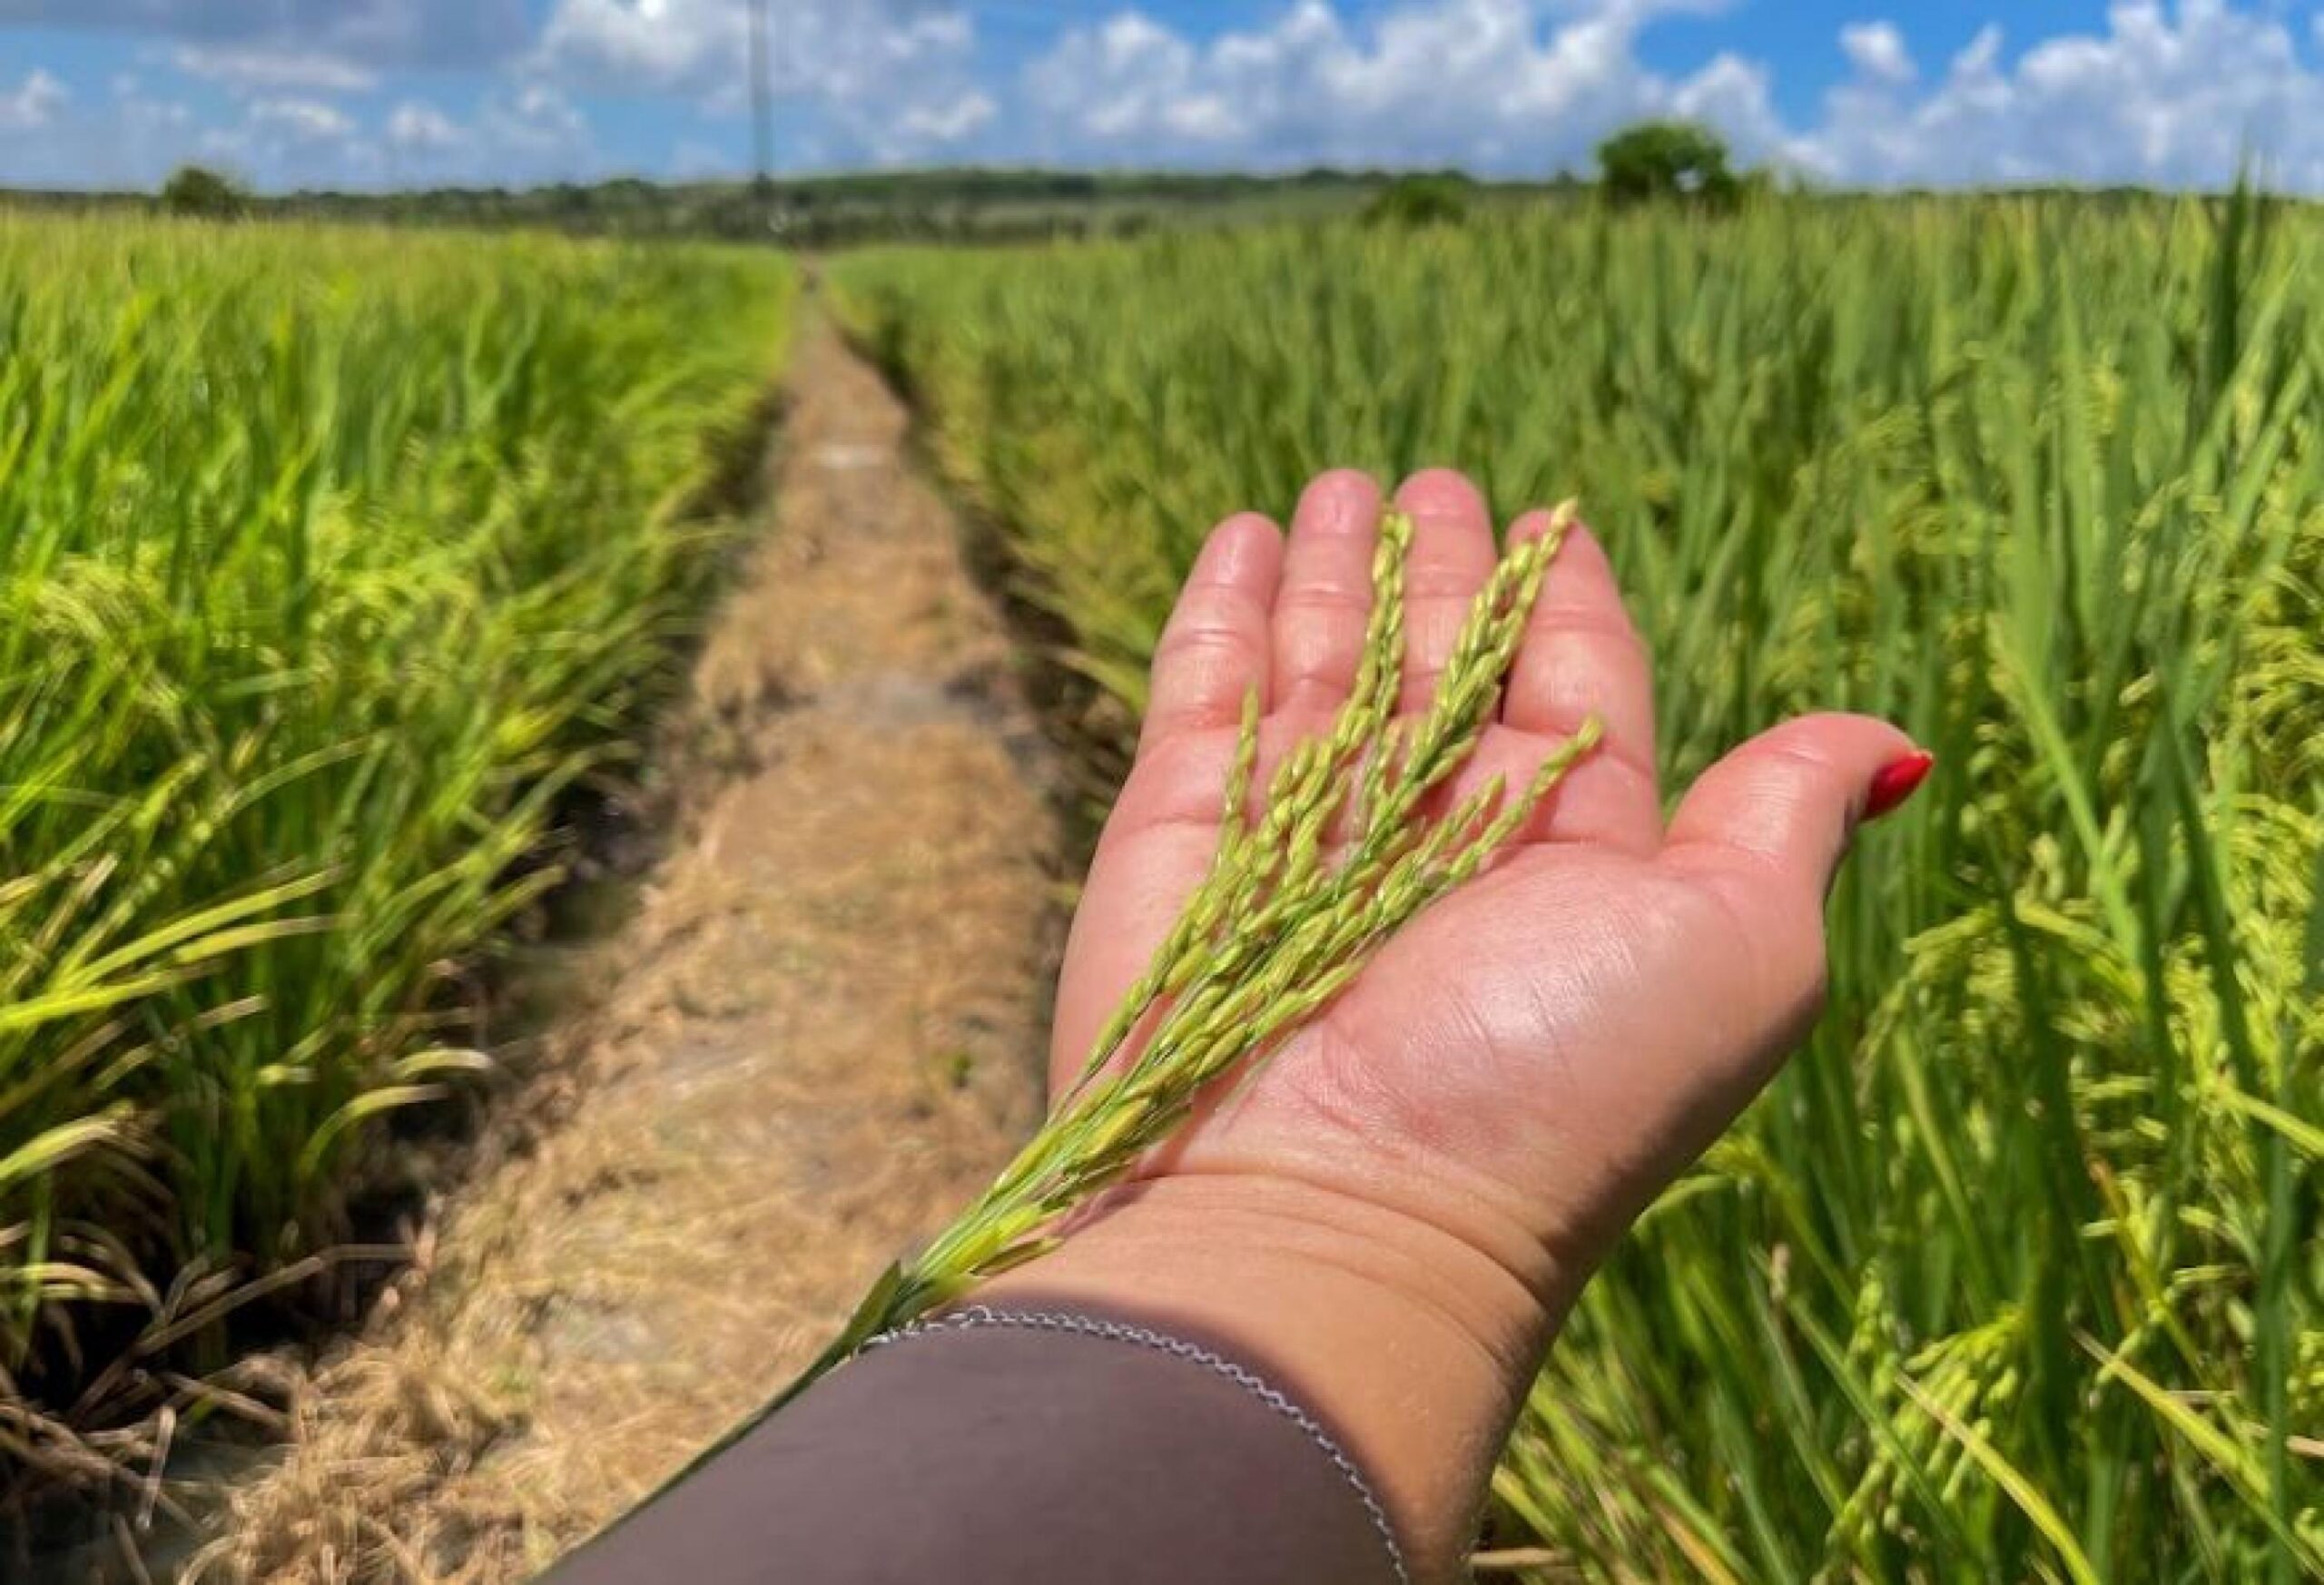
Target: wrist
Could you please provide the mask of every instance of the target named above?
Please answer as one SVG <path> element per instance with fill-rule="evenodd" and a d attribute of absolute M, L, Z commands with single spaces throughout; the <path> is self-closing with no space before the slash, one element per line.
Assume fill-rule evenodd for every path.
<path fill-rule="evenodd" d="M 1025 1307 L 1062 1301 L 1124 1314 L 1167 1331 L 1201 1336 L 1261 1371 L 1324 1422 L 1376 1484 L 1420 1580 L 1455 1579 L 1492 1465 L 1561 1310 L 1505 1263 L 1432 1225 L 1391 1207 L 1301 1181 L 1261 1176 L 1196 1173 L 1151 1179 L 1120 1190 L 1051 1253 L 983 1286 L 979 1302 Z"/>

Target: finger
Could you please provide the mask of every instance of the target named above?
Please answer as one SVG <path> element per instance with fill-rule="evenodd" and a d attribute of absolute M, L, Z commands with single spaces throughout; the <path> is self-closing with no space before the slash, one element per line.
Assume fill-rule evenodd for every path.
<path fill-rule="evenodd" d="M 1587 527 L 1574 524 L 1553 559 L 1511 670 L 1501 713 L 1504 725 L 1551 746 L 1574 735 L 1590 716 L 1600 719 L 1605 736 L 1576 774 L 1592 782 L 1591 819 L 1586 832 L 1552 819 L 1541 834 L 1555 840 L 1610 841 L 1629 852 L 1649 856 L 1659 846 L 1662 824 L 1656 755 L 1654 708 L 1649 654 L 1630 616 L 1607 556 Z M 1537 510 L 1521 517 L 1510 531 L 1512 544 L 1538 538 L 1550 530 L 1553 515 Z"/>
<path fill-rule="evenodd" d="M 1165 735 L 1140 755 L 1112 804 L 1096 851 L 1101 855 L 1108 845 L 1139 840 L 1158 828 L 1191 828 L 1215 849 L 1224 810 L 1224 799 L 1240 747 L 1238 733 L 1224 732 Z M 1256 819 L 1264 812 L 1275 773 L 1295 751 L 1315 736 L 1313 724 L 1277 714 L 1262 720 L 1258 725 L 1256 751 L 1244 812 L 1246 818 Z"/>
<path fill-rule="evenodd" d="M 1395 502 L 1413 521 L 1414 534 L 1405 566 L 1405 647 L 1400 709 L 1410 714 L 1426 707 L 1472 605 L 1497 561 L 1491 516 L 1483 497 L 1463 475 L 1441 468 L 1416 474 L 1397 490 Z"/>
<path fill-rule="evenodd" d="M 1233 726 L 1239 720 L 1246 694 L 1256 688 L 1263 696 L 1270 684 L 1272 606 L 1284 557 L 1282 534 L 1271 521 L 1254 513 L 1229 517 L 1214 530 L 1199 553 L 1157 645 L 1140 753 L 1171 733 Z"/>
<path fill-rule="evenodd" d="M 1126 990 L 1140 975 L 1211 866 L 1218 850 L 1223 798 L 1239 747 L 1236 734 L 1220 731 L 1164 734 L 1134 764 L 1098 840 L 1076 913 L 1066 959 L 1071 970 L 1060 983 L 1052 1024 L 1052 1079 L 1059 1087 L 1079 1073 L 1095 1039 Z M 1257 786 L 1310 730 L 1301 723 L 1277 718 L 1262 722 L 1259 734 Z M 1263 795 L 1255 787 L 1252 811 Z"/>
<path fill-rule="evenodd" d="M 1514 842 L 1600 843 L 1639 857 L 1651 857 L 1661 845 L 1660 809 L 1652 786 L 1630 762 L 1607 754 L 1601 745 L 1575 762 L 1514 836 Z M 1530 785 L 1546 755 L 1567 741 L 1496 724 L 1488 728 L 1471 758 L 1433 799 L 1431 808 L 1441 816 L 1496 780 L 1507 798 Z"/>
<path fill-rule="evenodd" d="M 1512 667 L 1502 707 L 1502 722 L 1514 728 L 1562 741 L 1595 714 L 1606 733 L 1598 753 L 1624 761 L 1640 773 L 1647 786 L 1656 785 L 1655 716 L 1650 660 L 1602 546 L 1585 524 L 1571 525 L 1550 566 Z M 1521 517 L 1510 531 L 1512 544 L 1541 538 L 1551 527 L 1553 514 L 1539 510 Z"/>
<path fill-rule="evenodd" d="M 1272 611 L 1272 708 L 1298 714 L 1328 714 L 1344 700 L 1357 674 L 1372 604 L 1372 565 L 1378 537 L 1380 497 L 1377 485 L 1366 475 L 1351 469 L 1323 473 L 1307 487 L 1295 514 Z"/>
<path fill-rule="evenodd" d="M 1769 947 L 1776 963 L 1821 975 L 1823 901 L 1862 819 L 1880 811 L 1876 793 L 1892 807 L 1896 788 L 1907 793 L 1932 763 L 1903 731 L 1885 722 L 1861 715 L 1817 714 L 1787 722 L 1735 749 L 1702 774 L 1683 800 L 1669 828 L 1661 862 L 1718 892 L 1748 936 Z"/>

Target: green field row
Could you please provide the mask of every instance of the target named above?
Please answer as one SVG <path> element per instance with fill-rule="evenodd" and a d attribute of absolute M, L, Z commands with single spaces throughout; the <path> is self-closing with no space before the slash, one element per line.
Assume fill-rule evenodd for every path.
<path fill-rule="evenodd" d="M 1807 1049 L 1745 1123 L 1651 1212 L 1596 1283 L 1538 1387 L 1497 1482 L 1502 1524 L 1600 1579 L 2290 1580 L 2324 1572 L 2324 1252 L 2316 1169 L 2324 1135 L 2324 226 L 2311 212 L 2200 201 L 2098 208 L 2065 200 L 1767 202 L 1736 218 L 1571 212 L 1416 231 L 1309 228 L 980 255 L 896 251 L 844 260 L 833 272 L 850 326 L 916 393 L 950 479 L 1006 537 L 1025 594 L 1059 620 L 1064 658 L 1108 698 L 1085 724 L 1118 739 L 1143 703 L 1144 670 L 1178 577 L 1212 522 L 1250 505 L 1280 515 L 1324 467 L 1468 468 L 1504 515 L 1579 493 L 1659 655 L 1660 752 L 1670 788 L 1785 714 L 1836 706 L 1890 714 L 1938 754 L 1936 778 L 1908 817 L 1870 835 L 1831 904 L 1832 1005 Z"/>
<path fill-rule="evenodd" d="M 620 754 L 714 573 L 721 526 L 690 507 L 748 423 L 780 356 L 793 275 L 768 254 L 452 237 L 0 218 L 0 1379 L 52 1400 L 80 1367 L 75 1340 L 200 1309 L 202 1274 L 231 1280 L 277 1267 L 344 1236 L 343 1200 L 374 1153 L 379 1120 L 478 1060 L 460 1048 L 461 970 L 556 873 L 532 861 L 575 782 Z"/>

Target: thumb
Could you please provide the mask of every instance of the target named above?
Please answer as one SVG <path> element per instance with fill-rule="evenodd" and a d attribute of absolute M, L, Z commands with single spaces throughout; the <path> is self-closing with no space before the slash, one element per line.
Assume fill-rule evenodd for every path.
<path fill-rule="evenodd" d="M 1702 774 L 1682 800 L 1666 836 L 1665 861 L 1725 891 L 1743 919 L 1772 925 L 1795 920 L 1803 907 L 1817 913 L 1859 822 L 1894 809 L 1919 785 L 1934 762 L 1903 731 L 1883 721 L 1862 715 L 1827 714 L 1798 717 L 1762 733 L 1732 751 Z"/>

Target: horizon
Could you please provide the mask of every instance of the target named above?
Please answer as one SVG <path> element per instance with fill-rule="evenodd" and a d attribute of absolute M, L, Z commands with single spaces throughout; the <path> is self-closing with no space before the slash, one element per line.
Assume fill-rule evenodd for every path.
<path fill-rule="evenodd" d="M 1291 170 L 1226 168 L 1014 164 L 866 165 L 826 170 L 785 170 L 770 173 L 766 184 L 778 191 L 856 182 L 904 183 L 914 180 L 1085 177 L 1110 182 L 1197 185 L 1203 183 L 1380 185 L 1412 177 L 1452 176 L 1489 191 L 1519 192 L 1593 188 L 1599 180 L 1594 161 L 1587 168 L 1528 174 L 1486 174 L 1455 166 L 1305 167 Z M 566 190 L 592 191 L 629 185 L 666 192 L 748 191 L 759 182 L 750 172 L 682 177 L 614 171 L 581 178 L 492 183 L 449 182 L 432 186 L 242 188 L 246 197 L 261 204 L 336 198 L 363 202 L 457 194 L 523 196 Z M 2225 197 L 2240 184 L 2232 176 L 2213 184 L 2153 185 L 2133 180 L 2088 181 L 2058 176 L 1945 185 L 1821 183 L 1803 179 L 1787 190 L 1797 196 L 1829 198 L 1973 198 L 2041 194 L 2138 195 L 2159 199 Z M 154 199 L 160 188 L 13 185 L 0 179 L 0 197 L 128 202 Z M 2268 198 L 2324 203 L 2324 193 L 2274 187 L 2257 171 L 2244 181 Z M 234 174 L 191 161 L 172 170 L 200 169 L 234 179 Z"/>

